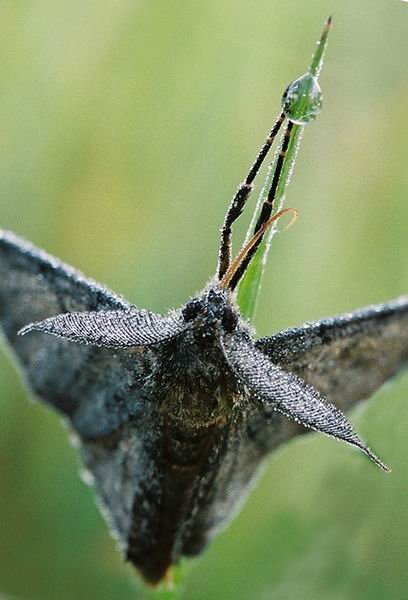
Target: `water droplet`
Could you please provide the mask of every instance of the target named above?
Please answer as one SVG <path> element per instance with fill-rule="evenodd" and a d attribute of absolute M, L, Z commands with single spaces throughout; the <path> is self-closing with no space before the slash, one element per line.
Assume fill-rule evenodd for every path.
<path fill-rule="evenodd" d="M 291 83 L 287 88 L 282 98 L 282 107 L 288 119 L 296 124 L 306 124 L 315 119 L 321 110 L 322 102 L 322 93 L 316 77 L 309 73 L 307 73 Z"/>

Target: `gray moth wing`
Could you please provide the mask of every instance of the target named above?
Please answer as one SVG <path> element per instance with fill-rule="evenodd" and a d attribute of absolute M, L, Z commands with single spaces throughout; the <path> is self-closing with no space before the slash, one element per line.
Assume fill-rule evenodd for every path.
<path fill-rule="evenodd" d="M 47 333 L 74 342 L 87 344 L 98 347 L 113 348 L 120 348 L 142 346 L 147 346 L 160 343 L 172 338 L 180 333 L 186 328 L 179 312 L 174 311 L 165 318 L 150 311 L 136 308 L 132 306 L 124 310 L 106 310 L 74 312 L 57 315 L 38 322 L 32 323 L 22 328 L 18 333 L 22 335 L 35 331 Z"/>
<path fill-rule="evenodd" d="M 103 315 L 102 325 L 109 323 L 110 334 L 114 323 L 105 316 L 130 317 L 133 325 L 136 319 L 145 340 L 157 341 L 158 331 L 157 324 L 166 321 L 162 317 L 137 309 L 100 285 L 83 277 L 80 273 L 22 240 L 11 233 L 0 231 L 0 322 L 9 343 L 16 355 L 29 388 L 41 399 L 55 409 L 69 421 L 78 437 L 78 446 L 83 462 L 91 475 L 106 519 L 125 551 L 134 520 L 132 511 L 135 494 L 158 485 L 156 452 L 157 448 L 158 408 L 143 387 L 148 375 L 144 348 L 106 348 L 74 343 L 46 333 L 50 316 L 53 326 L 63 327 L 68 314 L 91 310 L 91 321 L 96 312 Z M 32 321 L 39 323 L 31 329 L 44 329 L 24 336 L 18 335 L 18 331 Z M 167 334 L 176 327 L 174 313 L 167 325 Z M 123 326 L 118 328 L 122 342 L 126 330 Z M 76 319 L 75 324 L 85 326 Z"/>
<path fill-rule="evenodd" d="M 158 326 L 167 320 L 148 311 L 140 311 L 121 298 L 82 274 L 9 232 L 0 231 L 0 321 L 8 341 L 17 355 L 25 378 L 30 388 L 44 401 L 69 418 L 75 430 L 86 440 L 113 434 L 131 415 L 132 410 L 136 410 L 143 369 L 140 351 L 136 348 L 113 350 L 76 344 L 42 333 L 19 336 L 18 331 L 29 323 L 40 322 L 30 328 L 47 331 L 47 324 L 61 327 L 79 311 L 92 311 L 92 315 L 102 315 L 102 321 L 108 322 L 111 329 L 115 325 L 106 315 L 115 315 L 120 324 L 124 314 L 137 322 L 145 340 L 150 335 L 150 340 L 157 341 Z M 167 332 L 172 326 L 177 330 L 176 317 L 171 317 Z M 120 336 L 124 337 L 124 327 L 119 327 Z M 74 324 L 81 325 L 80 321 L 74 319 Z"/>
<path fill-rule="evenodd" d="M 302 326 L 285 330 L 272 336 L 259 339 L 255 346 L 275 364 L 290 372 L 299 376 L 337 406 L 345 411 L 360 401 L 367 398 L 408 363 L 408 295 L 384 304 L 374 305 L 334 317 L 306 323 Z"/>
<path fill-rule="evenodd" d="M 237 336 L 230 336 L 223 341 L 224 352 L 228 362 L 236 375 L 247 388 L 250 394 L 262 406 L 266 416 L 276 411 L 306 427 L 357 447 L 367 454 L 379 467 L 386 471 L 390 470 L 359 437 L 351 424 L 340 410 L 324 398 L 317 389 L 313 387 L 296 375 L 287 372 L 273 363 L 249 340 L 241 339 Z"/>

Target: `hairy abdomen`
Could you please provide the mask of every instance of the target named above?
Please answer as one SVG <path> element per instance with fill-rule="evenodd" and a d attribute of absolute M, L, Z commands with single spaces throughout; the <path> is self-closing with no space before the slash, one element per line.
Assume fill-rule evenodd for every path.
<path fill-rule="evenodd" d="M 158 477 L 159 485 L 149 486 L 148 480 L 145 487 L 135 494 L 132 511 L 133 515 L 132 525 L 128 539 L 127 558 L 139 569 L 146 580 L 153 584 L 159 582 L 165 575 L 168 568 L 178 560 L 185 551 L 185 547 L 197 516 L 194 510 L 197 498 L 203 493 L 203 482 L 213 478 L 216 471 L 220 452 L 229 428 L 226 423 L 188 429 L 170 421 L 164 415 L 160 453 L 157 454 Z M 203 532 L 203 544 L 204 546 L 207 532 Z"/>

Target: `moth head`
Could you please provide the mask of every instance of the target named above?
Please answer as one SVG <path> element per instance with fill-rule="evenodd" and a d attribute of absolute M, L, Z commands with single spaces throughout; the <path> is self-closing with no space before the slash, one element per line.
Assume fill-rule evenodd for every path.
<path fill-rule="evenodd" d="M 232 304 L 229 292 L 217 286 L 213 286 L 206 290 L 200 295 L 189 300 L 184 307 L 182 311 L 184 320 L 191 323 L 201 331 L 209 335 L 213 333 L 215 328 L 220 328 L 227 333 L 231 333 L 235 330 L 238 323 L 238 315 L 236 310 Z"/>

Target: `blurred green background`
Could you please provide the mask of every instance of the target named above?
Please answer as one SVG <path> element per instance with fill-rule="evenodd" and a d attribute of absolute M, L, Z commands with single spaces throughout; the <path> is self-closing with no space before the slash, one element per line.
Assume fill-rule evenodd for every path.
<path fill-rule="evenodd" d="M 138 305 L 160 311 L 179 304 L 201 287 L 215 270 L 219 228 L 230 197 L 248 167 L 278 111 L 281 94 L 288 82 L 304 72 L 326 16 L 333 12 L 334 22 L 321 81 L 325 107 L 317 122 L 307 127 L 287 205 L 299 207 L 301 218 L 289 232 L 275 238 L 259 306 L 257 327 L 260 334 L 408 293 L 407 50 L 408 5 L 398 0 L 278 1 L 209 0 L 205 1 L 127 0 L 13 0 L 0 4 L 0 189 L 0 226 L 13 230 L 119 292 Z M 239 516 L 188 571 L 186 599 L 376 600 L 408 597 L 408 377 L 405 373 L 351 415 L 355 424 L 394 471 L 387 477 L 351 448 L 314 435 L 287 445 L 269 460 L 263 477 Z M 150 595 L 121 559 L 96 508 L 92 491 L 79 479 L 77 457 L 57 416 L 29 399 L 6 348 L 0 358 L 0 596 L 30 600 L 141 599 Z M 244 233 L 245 218 L 235 240 Z"/>

